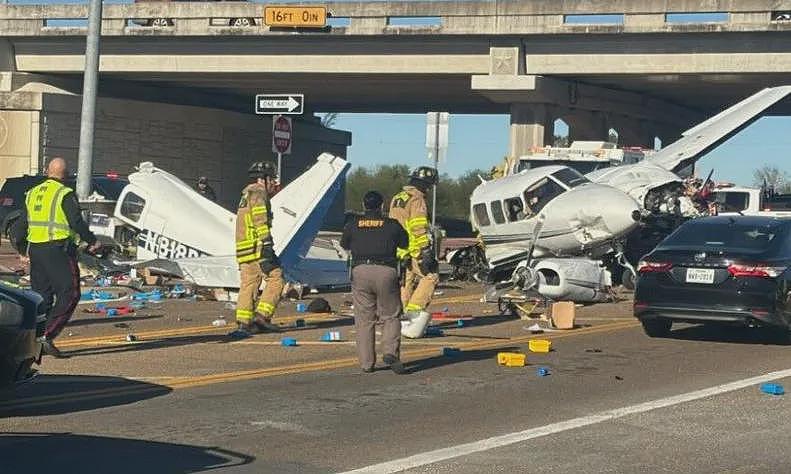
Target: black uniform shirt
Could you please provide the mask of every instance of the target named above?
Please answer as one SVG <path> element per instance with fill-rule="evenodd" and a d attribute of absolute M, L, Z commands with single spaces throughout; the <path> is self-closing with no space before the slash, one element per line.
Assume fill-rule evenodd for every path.
<path fill-rule="evenodd" d="M 397 266 L 396 248 L 407 248 L 409 244 L 408 234 L 396 220 L 384 216 L 379 212 L 367 212 L 363 215 L 354 217 L 346 223 L 341 240 L 341 246 L 352 253 L 352 265 L 360 264 L 365 262 Z"/>

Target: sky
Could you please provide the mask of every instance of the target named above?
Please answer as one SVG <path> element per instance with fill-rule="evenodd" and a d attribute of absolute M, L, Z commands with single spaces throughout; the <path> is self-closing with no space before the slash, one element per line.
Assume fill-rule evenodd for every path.
<path fill-rule="evenodd" d="M 351 131 L 353 135 L 348 157 L 354 166 L 371 166 L 398 163 L 416 166 L 430 164 L 425 147 L 426 119 L 425 114 L 340 114 L 335 124 L 335 128 Z M 767 117 L 759 120 L 698 162 L 698 174 L 706 176 L 711 169 L 715 169 L 714 180 L 746 185 L 753 184 L 752 171 L 765 164 L 772 165 L 791 173 L 791 117 Z M 449 125 L 449 143 L 446 160 L 440 164 L 440 171 L 457 177 L 470 169 L 488 169 L 499 162 L 508 151 L 508 127 L 509 119 L 507 115 L 451 115 Z M 570 23 L 623 23 L 622 15 L 569 15 L 565 20 Z M 668 22 L 725 21 L 727 16 L 716 14 L 685 14 L 668 16 Z M 8 0 L 13 4 L 84 3 L 84 0 Z M 433 24 L 436 18 L 410 20 L 410 24 Z M 112 0 L 104 3 L 129 3 L 131 0 Z M 259 3 L 268 3 L 270 0 L 255 0 Z"/>

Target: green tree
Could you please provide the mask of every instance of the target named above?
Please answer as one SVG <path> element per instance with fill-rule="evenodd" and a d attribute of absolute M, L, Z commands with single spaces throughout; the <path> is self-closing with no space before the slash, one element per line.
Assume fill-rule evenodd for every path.
<path fill-rule="evenodd" d="M 781 170 L 776 166 L 772 165 L 765 165 L 753 172 L 753 185 L 757 187 L 766 186 L 771 187 L 778 193 L 791 193 L 791 181 L 788 172 Z"/>
<path fill-rule="evenodd" d="M 382 193 L 388 201 L 408 182 L 410 169 L 405 165 L 385 165 L 372 169 L 358 167 L 348 175 L 346 186 L 346 209 L 358 212 L 362 210 L 362 196 L 369 190 L 374 189 Z M 488 172 L 480 170 L 472 170 L 457 178 L 452 178 L 446 174 L 441 176 L 438 184 L 437 207 L 438 217 L 466 220 L 469 215 L 469 199 L 472 192 L 481 182 L 479 176 L 488 178 Z M 431 195 L 429 191 L 428 200 L 431 203 Z"/>

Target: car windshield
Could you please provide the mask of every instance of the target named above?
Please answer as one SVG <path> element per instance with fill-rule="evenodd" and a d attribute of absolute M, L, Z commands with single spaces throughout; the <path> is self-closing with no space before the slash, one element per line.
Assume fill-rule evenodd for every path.
<path fill-rule="evenodd" d="M 727 222 L 698 222 L 692 221 L 683 225 L 658 246 L 657 250 L 662 250 L 686 248 L 735 251 L 749 253 L 765 253 L 784 240 L 787 227 L 779 223 L 766 224 L 762 225 L 743 223 L 737 221 Z"/>
<path fill-rule="evenodd" d="M 569 168 L 564 168 L 552 174 L 552 176 L 570 188 L 574 188 L 575 187 L 590 182 L 587 178 L 577 171 L 573 169 Z"/>

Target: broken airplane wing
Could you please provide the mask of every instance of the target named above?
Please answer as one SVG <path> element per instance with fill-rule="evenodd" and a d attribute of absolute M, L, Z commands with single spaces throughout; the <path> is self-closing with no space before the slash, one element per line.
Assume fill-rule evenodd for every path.
<path fill-rule="evenodd" d="M 791 93 L 791 86 L 779 86 L 764 89 L 690 129 L 683 133 L 681 138 L 675 142 L 663 148 L 642 162 L 646 164 L 652 164 L 676 173 L 700 158 L 706 153 L 734 135 L 759 118 L 768 109 Z"/>

